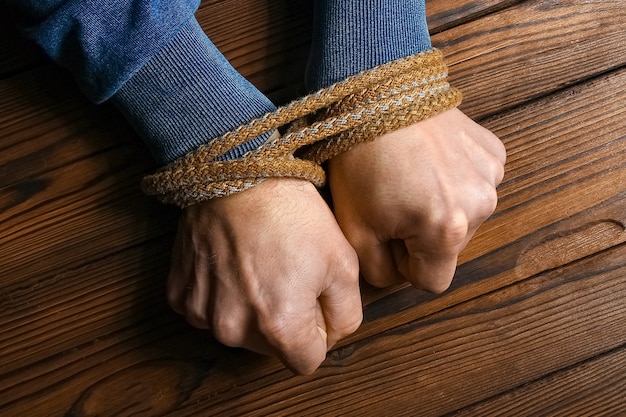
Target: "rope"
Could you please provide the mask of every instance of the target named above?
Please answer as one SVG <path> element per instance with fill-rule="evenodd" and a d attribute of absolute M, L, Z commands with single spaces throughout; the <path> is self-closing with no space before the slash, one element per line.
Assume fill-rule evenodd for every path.
<path fill-rule="evenodd" d="M 225 196 L 253 187 L 269 177 L 291 177 L 305 179 L 319 186 L 324 184 L 325 176 L 320 164 L 360 142 L 374 139 L 383 134 L 409 125 L 456 106 L 460 103 L 461 94 L 447 83 L 447 71 L 441 51 L 435 49 L 388 63 L 363 72 L 285 105 L 198 148 L 155 173 L 144 178 L 142 185 L 145 192 L 158 197 L 162 202 L 175 204 L 182 207 L 213 198 Z M 284 135 L 271 138 L 258 148 L 235 160 L 221 161 L 215 159 L 229 150 L 261 134 L 289 126 Z"/>

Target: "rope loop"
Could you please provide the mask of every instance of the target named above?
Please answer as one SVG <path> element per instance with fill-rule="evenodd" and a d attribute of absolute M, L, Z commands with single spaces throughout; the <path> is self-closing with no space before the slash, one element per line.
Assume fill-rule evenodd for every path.
<path fill-rule="evenodd" d="M 412 124 L 457 106 L 461 100 L 461 93 L 447 83 L 447 69 L 440 51 L 433 49 L 370 69 L 294 101 L 217 138 L 182 157 L 155 173 L 144 178 L 142 184 L 145 193 L 157 196 L 160 201 L 184 207 L 210 199 L 225 196 L 251 188 L 269 177 L 289 177 L 305 179 L 319 186 L 324 185 L 325 179 L 322 163 L 361 142 L 375 139 L 383 134 Z M 235 160 L 222 161 L 215 159 L 228 151 L 258 136 L 282 128 L 284 135 L 274 135 L 258 148 Z"/>

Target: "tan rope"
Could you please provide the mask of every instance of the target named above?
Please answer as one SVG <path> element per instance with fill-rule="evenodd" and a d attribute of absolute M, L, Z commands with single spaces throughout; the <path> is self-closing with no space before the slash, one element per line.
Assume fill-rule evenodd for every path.
<path fill-rule="evenodd" d="M 458 105 L 461 98 L 460 93 L 446 82 L 447 72 L 441 52 L 435 49 L 373 68 L 295 101 L 233 130 L 186 155 L 152 175 L 145 177 L 142 185 L 147 194 L 155 195 L 162 201 L 184 207 L 201 201 L 242 191 L 256 185 L 269 177 L 290 177 L 306 179 L 319 186 L 325 182 L 324 172 L 319 164 L 362 141 L 371 140 L 385 133 L 411 124 Z M 290 130 L 282 136 L 272 138 L 257 149 L 236 160 L 220 161 L 215 158 L 255 137 L 291 124 Z M 313 117 L 315 122 L 306 122 Z"/>

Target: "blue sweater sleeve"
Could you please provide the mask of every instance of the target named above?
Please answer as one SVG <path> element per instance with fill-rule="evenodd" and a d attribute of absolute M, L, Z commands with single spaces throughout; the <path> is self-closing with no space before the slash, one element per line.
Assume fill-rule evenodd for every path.
<path fill-rule="evenodd" d="M 426 19 L 425 0 L 315 0 L 314 26 L 311 50 L 306 76 L 307 87 L 312 90 L 323 88 L 357 73 L 391 61 L 425 51 L 432 48 Z"/>
<path fill-rule="evenodd" d="M 96 103 L 107 99 L 157 52 L 166 45 L 191 17 L 198 6 L 200 0 L 6 0 L 24 35 L 34 40 L 56 62 L 70 70 L 87 96 Z"/>
<path fill-rule="evenodd" d="M 265 96 L 234 70 L 205 35 L 193 16 L 200 0 L 6 0 L 26 36 L 33 39 L 57 62 L 70 70 L 87 96 L 96 103 L 111 99 L 134 126 L 160 164 L 166 164 L 220 135 L 275 108 Z M 306 76 L 307 86 L 311 89 L 322 88 L 368 68 L 431 48 L 425 16 L 424 0 L 314 0 L 316 8 L 311 56 Z M 224 155 L 220 159 L 236 158 L 264 142 L 269 134 L 256 138 Z"/>
<path fill-rule="evenodd" d="M 172 40 L 137 72 L 113 95 L 112 100 L 140 134 L 159 163 L 166 164 L 194 150 L 199 146 L 276 108 L 263 94 L 236 71 L 209 40 L 195 19 L 190 19 Z M 222 160 L 234 159 L 259 146 L 271 136 L 271 131 L 217 157 Z"/>
<path fill-rule="evenodd" d="M 25 36 L 34 40 L 51 58 L 71 72 L 88 98 L 97 103 L 111 99 L 135 128 L 159 163 L 166 164 L 236 127 L 275 109 L 274 105 L 257 89 L 236 72 L 205 35 L 193 16 L 200 0 L 5 0 Z M 257 147 L 269 137 L 270 133 L 252 140 L 220 157 L 224 159 L 235 158 Z"/>

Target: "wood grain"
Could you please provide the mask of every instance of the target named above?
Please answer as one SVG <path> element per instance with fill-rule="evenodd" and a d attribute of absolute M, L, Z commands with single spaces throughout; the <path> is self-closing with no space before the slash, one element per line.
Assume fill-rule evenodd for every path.
<path fill-rule="evenodd" d="M 481 1 L 469 0 L 459 0 L 452 2 L 445 0 L 426 0 L 426 7 L 429 27 L 431 34 L 440 32 L 478 18 L 504 9 L 516 3 L 520 3 L 520 0 L 485 0 Z"/>
<path fill-rule="evenodd" d="M 460 416 L 494 416 L 527 415 L 538 416 L 575 415 L 618 416 L 626 409 L 626 397 L 622 394 L 626 393 L 626 348 L 622 347 L 569 368 L 556 372 L 520 388 L 459 411 L 454 414 Z M 536 401 L 541 397 L 549 398 L 549 401 Z"/>
<path fill-rule="evenodd" d="M 433 44 L 443 50 L 449 63 L 452 82 L 465 93 L 461 108 L 474 118 L 481 118 L 549 93 L 598 74 L 610 71 L 623 65 L 626 54 L 626 43 L 620 35 L 626 33 L 626 10 L 619 1 L 603 1 L 581 2 L 574 0 L 543 1 L 536 0 L 525 2 L 502 11 L 451 29 L 433 36 Z"/>
<path fill-rule="evenodd" d="M 626 317 L 623 303 L 625 270 L 622 264 L 623 247 L 571 265 L 560 271 L 540 275 L 519 286 L 504 289 L 385 332 L 333 352 L 327 363 L 313 378 L 287 378 L 278 374 L 267 375 L 267 382 L 256 380 L 252 383 L 244 383 L 218 395 L 199 388 L 195 394 L 197 399 L 206 398 L 204 403 L 194 403 L 181 408 L 179 415 L 323 415 L 362 415 L 366 416 L 391 415 L 441 415 L 536 379 L 546 373 L 571 365 L 626 343 L 626 335 L 620 331 L 626 324 Z"/>
<path fill-rule="evenodd" d="M 33 71 L 28 71 L 4 80 L 0 80 L 0 172 L 0 189 L 15 185 L 28 178 L 35 178 L 45 173 L 121 145 L 130 145 L 134 143 L 130 129 L 119 114 L 108 106 L 97 106 L 90 104 L 76 91 L 72 82 L 62 72 L 41 68 Z"/>

